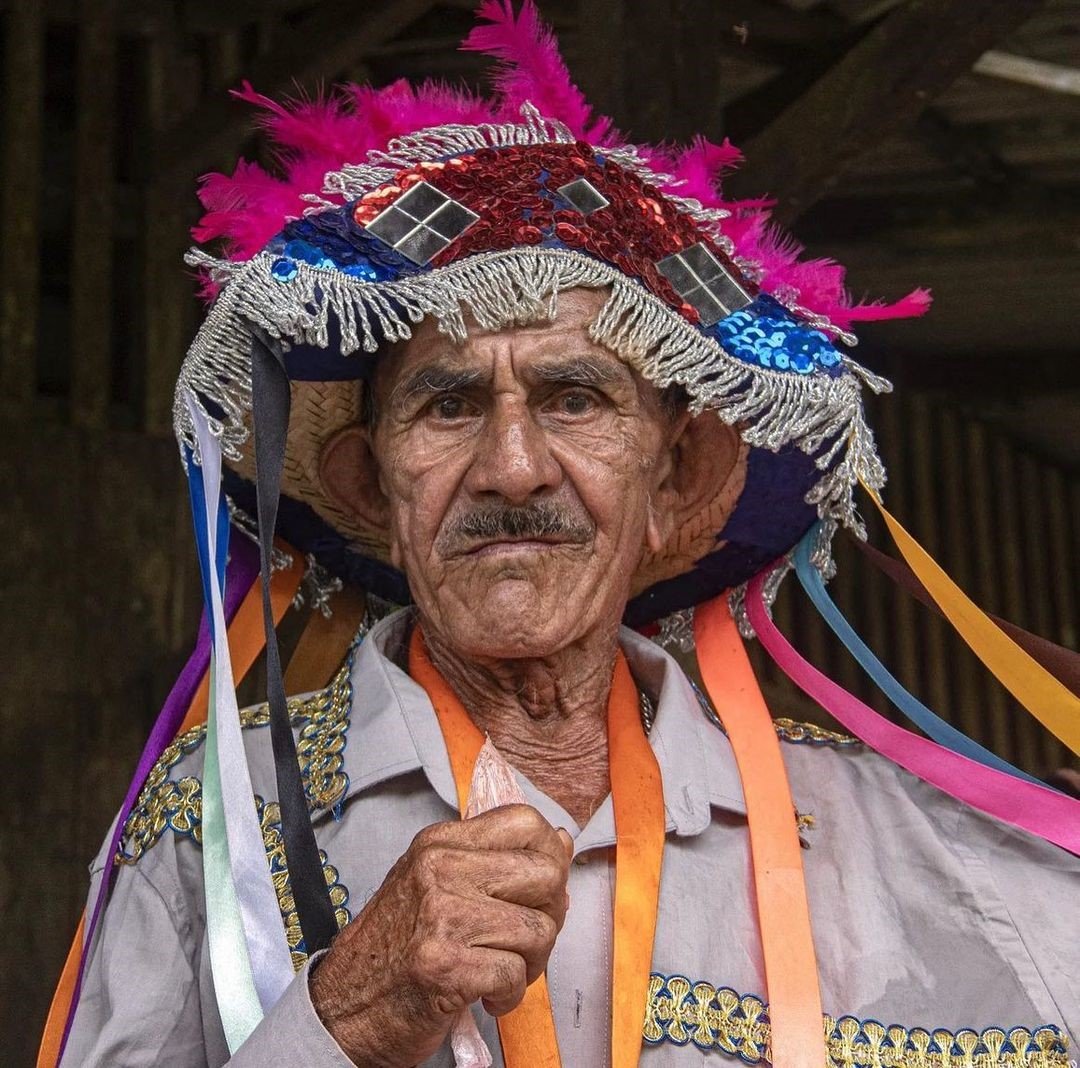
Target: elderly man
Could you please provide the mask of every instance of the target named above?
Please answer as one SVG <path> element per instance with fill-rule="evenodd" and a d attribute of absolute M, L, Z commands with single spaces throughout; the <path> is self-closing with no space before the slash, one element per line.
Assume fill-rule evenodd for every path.
<path fill-rule="evenodd" d="M 765 255 L 761 225 L 734 221 L 741 245 L 723 231 L 721 204 L 700 177 L 730 150 L 701 143 L 675 162 L 683 188 L 583 112 L 532 13 L 491 3 L 472 43 L 520 64 L 502 77 L 498 107 L 428 89 L 355 90 L 355 114 L 335 105 L 275 109 L 276 135 L 293 148 L 289 190 L 310 205 L 301 146 L 337 130 L 351 142 L 313 212 L 286 221 L 250 190 L 211 181 L 202 236 L 231 235 L 234 261 L 199 261 L 219 294 L 181 375 L 177 427 L 187 451 L 213 637 L 211 724 L 187 728 L 162 753 L 95 863 L 88 938 L 63 1056 L 64 1065 L 482 1065 L 465 1012 L 498 1065 L 702 1064 L 1064 1066 L 1080 1025 L 1078 863 L 1037 807 L 1050 791 L 975 763 L 971 783 L 1007 781 L 1031 812 L 1012 820 L 973 786 L 939 789 L 847 736 L 765 716 L 724 600 L 700 609 L 710 652 L 707 699 L 660 647 L 631 628 L 741 586 L 795 544 L 819 514 L 848 521 L 853 480 L 881 481 L 858 401 L 858 372 L 831 347 L 821 315 L 786 308 L 757 285 L 799 275 L 793 264 L 749 267 Z M 268 632 L 270 704 L 236 715 L 226 629 L 239 554 L 222 589 L 225 525 L 215 499 L 221 448 L 235 509 L 257 522 L 268 596 L 274 527 L 341 577 L 410 606 L 365 626 L 327 689 L 284 703 L 272 626 Z M 484 735 L 510 766 L 524 801 L 461 820 Z"/>

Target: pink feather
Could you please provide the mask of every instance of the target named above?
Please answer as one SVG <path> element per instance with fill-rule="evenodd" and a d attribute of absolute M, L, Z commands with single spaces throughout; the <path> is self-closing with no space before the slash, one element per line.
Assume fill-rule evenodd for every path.
<path fill-rule="evenodd" d="M 610 119 L 602 116 L 593 117 L 592 109 L 572 80 L 550 29 L 543 24 L 532 0 L 525 0 L 516 19 L 512 0 L 483 0 L 476 12 L 477 18 L 488 24 L 475 26 L 461 46 L 465 50 L 487 53 L 499 60 L 493 80 L 506 118 L 514 117 L 523 102 L 530 101 L 545 115 L 563 121 L 577 137 L 595 144 L 605 144 L 608 136 L 615 136 Z"/>
<path fill-rule="evenodd" d="M 933 299 L 930 290 L 920 287 L 893 303 L 885 304 L 878 301 L 854 305 L 848 309 L 848 317 L 850 321 L 878 321 L 920 317 L 929 311 Z"/>
<path fill-rule="evenodd" d="M 371 150 L 384 149 L 393 138 L 447 123 L 475 124 L 516 120 L 521 104 L 530 100 L 544 115 L 564 122 L 575 135 L 601 148 L 622 143 L 608 118 L 596 115 L 572 80 L 550 29 L 542 22 L 532 0 L 525 0 L 516 16 L 512 0 L 483 0 L 477 12 L 478 23 L 461 47 L 496 58 L 495 97 L 485 99 L 468 90 L 429 80 L 416 87 L 402 79 L 380 88 L 347 84 L 317 98 L 278 102 L 256 91 L 246 80 L 233 96 L 262 110 L 260 118 L 280 173 L 271 175 L 256 163 L 240 160 L 232 175 L 212 174 L 201 178 L 199 194 L 206 212 L 192 232 L 197 242 L 222 240 L 227 256 L 240 262 L 253 256 L 289 219 L 299 217 L 308 205 L 304 194 L 321 194 L 325 173 L 363 160 Z M 846 290 L 844 268 L 828 259 L 799 260 L 803 250 L 796 240 L 770 222 L 771 199 L 724 201 L 722 176 L 742 161 L 741 152 L 726 140 L 717 145 L 700 136 L 682 151 L 667 145 L 638 145 L 640 157 L 658 172 L 672 174 L 674 181 L 665 190 L 732 213 L 721 225 L 740 258 L 757 263 L 765 292 L 793 288 L 801 305 L 844 328 L 854 322 L 922 315 L 930 305 L 930 293 L 919 288 L 893 304 L 874 302 L 853 303 Z M 203 295 L 214 295 L 218 286 L 203 276 Z"/>
<path fill-rule="evenodd" d="M 736 167 L 743 159 L 742 153 L 726 139 L 718 145 L 699 135 L 676 159 L 673 170 L 676 177 L 684 183 L 677 191 L 682 195 L 713 203 L 717 201 L 720 191 L 720 180 L 724 173 Z"/>

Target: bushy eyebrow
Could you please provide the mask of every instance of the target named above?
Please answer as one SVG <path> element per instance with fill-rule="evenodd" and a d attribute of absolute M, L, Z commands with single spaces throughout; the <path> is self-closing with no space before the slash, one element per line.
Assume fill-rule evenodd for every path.
<path fill-rule="evenodd" d="M 548 382 L 584 385 L 601 385 L 624 381 L 625 377 L 620 366 L 607 361 L 582 356 L 560 361 L 540 363 L 530 368 L 531 375 L 542 381 Z"/>
<path fill-rule="evenodd" d="M 394 387 L 389 398 L 391 405 L 402 405 L 416 398 L 465 390 L 485 379 L 486 375 L 483 371 L 432 364 L 418 369 L 405 377 Z"/>
<path fill-rule="evenodd" d="M 403 378 L 392 390 L 389 401 L 392 406 L 401 407 L 416 399 L 440 394 L 461 392 L 490 380 L 490 371 L 462 368 L 433 363 L 418 369 Z M 624 377 L 618 365 L 586 356 L 580 356 L 558 361 L 535 364 L 529 368 L 530 375 L 541 382 L 570 385 L 584 385 L 597 386 L 623 381 Z"/>

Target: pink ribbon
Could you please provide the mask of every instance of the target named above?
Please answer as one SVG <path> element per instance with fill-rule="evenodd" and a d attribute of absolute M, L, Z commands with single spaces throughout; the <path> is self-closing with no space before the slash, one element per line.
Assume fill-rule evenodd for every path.
<path fill-rule="evenodd" d="M 865 744 L 919 778 L 972 807 L 1059 846 L 1076 855 L 1080 855 L 1080 802 L 1041 784 L 1024 781 L 985 766 L 896 725 L 843 689 L 802 658 L 771 621 L 761 593 L 767 572 L 763 572 L 749 582 L 746 600 L 747 616 L 758 637 L 774 661 L 797 686 Z"/>

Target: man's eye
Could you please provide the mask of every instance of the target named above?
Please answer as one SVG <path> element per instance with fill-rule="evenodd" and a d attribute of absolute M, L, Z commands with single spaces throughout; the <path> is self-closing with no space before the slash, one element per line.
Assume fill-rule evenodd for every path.
<path fill-rule="evenodd" d="M 432 414 L 437 418 L 443 420 L 452 420 L 460 418 L 468 412 L 466 402 L 458 396 L 450 395 L 436 399 L 431 406 Z"/>
<path fill-rule="evenodd" d="M 564 392 L 558 399 L 558 406 L 561 411 L 570 415 L 583 415 L 591 411 L 595 405 L 595 399 L 589 392 L 582 390 Z"/>

